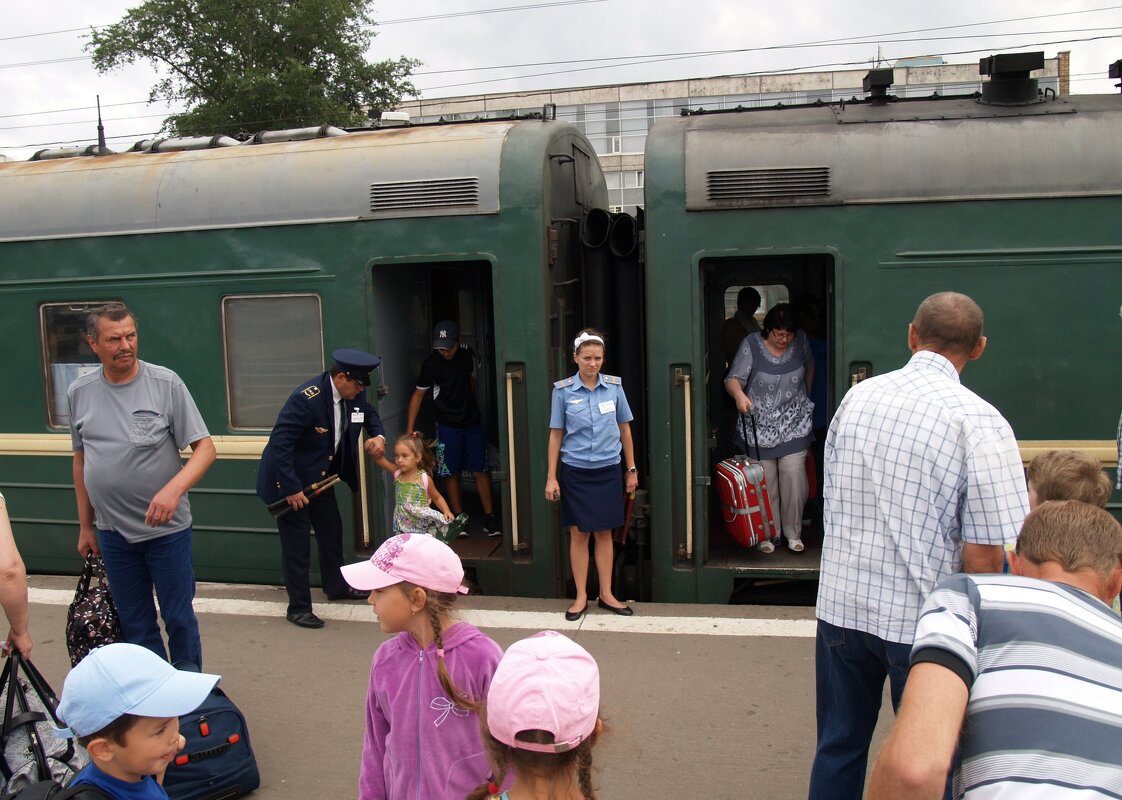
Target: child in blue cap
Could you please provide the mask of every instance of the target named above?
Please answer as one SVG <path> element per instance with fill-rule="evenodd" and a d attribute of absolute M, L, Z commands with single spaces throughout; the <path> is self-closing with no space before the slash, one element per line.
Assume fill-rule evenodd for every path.
<path fill-rule="evenodd" d="M 60 735 L 76 738 L 89 752 L 90 763 L 77 774 L 70 785 L 93 785 L 117 800 L 167 800 L 168 796 L 161 783 L 168 766 L 185 743 L 179 732 L 179 716 L 198 708 L 220 679 L 219 675 L 179 671 L 146 648 L 128 643 L 114 643 L 94 650 L 71 671 L 65 681 L 58 714 L 68 727 L 59 731 Z"/>

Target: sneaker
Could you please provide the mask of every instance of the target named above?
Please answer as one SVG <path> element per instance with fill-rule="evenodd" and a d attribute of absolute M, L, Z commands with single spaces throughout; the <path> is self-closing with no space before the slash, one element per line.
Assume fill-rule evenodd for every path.
<path fill-rule="evenodd" d="M 489 537 L 502 537 L 502 531 L 493 514 L 486 514 L 483 519 L 483 532 Z"/>
<path fill-rule="evenodd" d="M 774 543 L 770 540 L 764 540 L 757 545 L 758 550 L 762 553 L 769 554 L 773 553 L 775 549 Z"/>
<path fill-rule="evenodd" d="M 804 545 L 801 539 L 788 539 L 788 546 L 791 551 L 798 553 L 804 551 Z"/>
<path fill-rule="evenodd" d="M 461 513 L 448 523 L 447 534 L 447 538 L 450 540 L 457 537 L 461 538 L 465 538 L 469 536 L 467 529 L 469 517 L 465 514 Z"/>

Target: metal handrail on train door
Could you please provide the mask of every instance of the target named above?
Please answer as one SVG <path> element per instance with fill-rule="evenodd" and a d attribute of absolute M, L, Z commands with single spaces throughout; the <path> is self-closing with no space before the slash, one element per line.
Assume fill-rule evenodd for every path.
<path fill-rule="evenodd" d="M 359 435 L 357 443 L 357 450 L 358 477 L 360 489 L 360 502 L 362 529 L 362 538 L 364 546 L 370 548 L 371 540 L 367 501 L 368 497 L 366 478 L 366 464 L 364 444 L 367 437 L 365 429 L 361 429 Z"/>
<path fill-rule="evenodd" d="M 518 551 L 525 548 L 524 544 L 520 542 L 519 530 L 517 494 L 517 473 L 516 461 L 514 395 L 513 386 L 514 382 L 523 380 L 522 369 L 505 372 L 508 441 L 509 481 L 509 490 L 511 513 L 511 531 L 512 551 Z"/>
<path fill-rule="evenodd" d="M 684 427 L 685 427 L 684 444 L 685 453 L 684 464 L 686 493 L 685 498 L 685 557 L 692 560 L 694 551 L 693 510 L 693 489 L 692 442 L 692 416 L 691 377 L 689 373 L 680 368 L 675 369 L 675 384 L 683 387 L 684 392 L 683 403 Z"/>

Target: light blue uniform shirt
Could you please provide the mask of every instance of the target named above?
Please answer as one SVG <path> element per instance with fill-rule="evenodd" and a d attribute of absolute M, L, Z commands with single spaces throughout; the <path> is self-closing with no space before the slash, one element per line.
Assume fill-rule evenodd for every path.
<path fill-rule="evenodd" d="M 596 386 L 591 390 L 583 386 L 579 374 L 555 383 L 552 395 L 550 429 L 563 429 L 565 433 L 561 447 L 561 459 L 564 464 L 584 469 L 598 469 L 620 463 L 621 444 L 619 424 L 631 422 L 634 417 L 630 409 L 619 377 L 601 373 Z"/>

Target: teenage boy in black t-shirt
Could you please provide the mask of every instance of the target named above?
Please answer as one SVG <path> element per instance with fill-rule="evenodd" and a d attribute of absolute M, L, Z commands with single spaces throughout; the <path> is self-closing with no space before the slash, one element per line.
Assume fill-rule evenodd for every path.
<path fill-rule="evenodd" d="M 450 473 L 445 485 L 445 494 L 454 515 L 463 514 L 460 474 L 465 467 L 473 473 L 484 514 L 483 529 L 488 536 L 497 537 L 503 535 L 494 514 L 491 484 L 485 469 L 486 439 L 474 390 L 474 355 L 469 348 L 460 344 L 458 325 L 451 321 L 442 321 L 433 329 L 433 352 L 426 358 L 421 367 L 416 389 L 408 405 L 407 431 L 413 431 L 425 393 L 432 392 L 439 441 L 444 445 L 444 463 Z M 464 529 L 459 535 L 463 537 L 469 535 Z"/>

